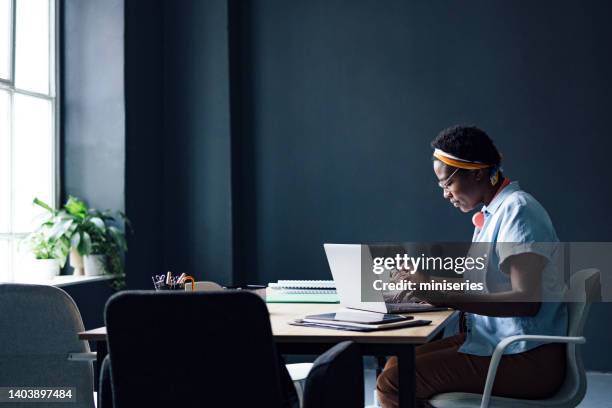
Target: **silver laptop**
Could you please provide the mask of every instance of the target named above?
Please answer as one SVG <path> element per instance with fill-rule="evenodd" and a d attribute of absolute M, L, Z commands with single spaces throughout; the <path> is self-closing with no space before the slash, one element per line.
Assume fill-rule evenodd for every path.
<path fill-rule="evenodd" d="M 369 286 L 370 277 L 363 277 L 361 271 L 362 264 L 371 266 L 372 258 L 368 246 L 357 244 L 333 244 L 325 243 L 324 247 L 329 265 L 341 303 L 345 307 L 354 309 L 384 313 L 410 313 L 443 309 L 429 304 L 416 301 L 410 301 L 406 303 L 393 303 L 386 301 L 382 291 L 372 290 L 367 297 L 376 301 L 363 302 L 361 287 L 363 283 Z M 379 276 L 385 281 L 390 277 L 388 271 Z"/>

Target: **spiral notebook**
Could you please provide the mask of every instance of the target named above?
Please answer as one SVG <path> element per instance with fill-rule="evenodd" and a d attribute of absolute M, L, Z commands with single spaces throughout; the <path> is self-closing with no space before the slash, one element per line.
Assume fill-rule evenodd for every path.
<path fill-rule="evenodd" d="M 275 283 L 269 283 L 268 287 L 276 289 L 318 289 L 335 290 L 335 284 L 333 280 L 279 280 Z"/>

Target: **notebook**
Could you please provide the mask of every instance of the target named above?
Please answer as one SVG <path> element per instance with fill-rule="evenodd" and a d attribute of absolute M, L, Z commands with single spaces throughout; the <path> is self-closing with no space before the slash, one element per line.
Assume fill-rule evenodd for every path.
<path fill-rule="evenodd" d="M 290 289 L 335 289 L 335 284 L 333 280 L 278 280 L 277 283 L 269 283 L 268 287 L 279 289 L 277 288 Z"/>

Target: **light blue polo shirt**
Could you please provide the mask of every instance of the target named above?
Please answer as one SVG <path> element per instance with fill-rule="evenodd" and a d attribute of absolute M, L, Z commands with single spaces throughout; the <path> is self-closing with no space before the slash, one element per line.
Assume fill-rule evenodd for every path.
<path fill-rule="evenodd" d="M 555 260 L 557 248 L 558 237 L 547 212 L 535 198 L 520 189 L 518 182 L 512 182 L 496 195 L 488 206 L 481 208 L 485 215 L 485 221 L 482 229 L 475 228 L 472 242 L 492 243 L 488 247 L 488 264 L 485 271 L 467 271 L 464 278 L 485 283 L 485 292 L 497 292 L 512 289 L 509 275 L 501 270 L 501 265 L 508 257 L 522 253 L 536 253 L 543 256 L 549 260 L 542 272 L 542 295 L 544 299 L 551 297 L 560 300 L 565 287 L 562 277 L 557 271 Z M 529 334 L 546 335 L 567 335 L 568 316 L 565 303 L 558 302 L 543 301 L 537 315 L 532 317 L 490 317 L 466 312 L 467 335 L 464 344 L 459 348 L 460 352 L 482 356 L 490 356 L 499 342 L 508 336 Z M 543 344 L 538 342 L 523 342 L 515 342 L 507 348 L 504 354 L 517 354 L 531 349 Z M 503 245 L 500 243 L 516 243 Z"/>

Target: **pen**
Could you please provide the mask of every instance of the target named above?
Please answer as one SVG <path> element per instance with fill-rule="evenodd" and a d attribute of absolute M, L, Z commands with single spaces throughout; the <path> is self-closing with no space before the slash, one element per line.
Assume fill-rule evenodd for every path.
<path fill-rule="evenodd" d="M 172 278 L 172 274 L 169 270 L 167 273 L 166 280 L 166 284 L 169 285 L 170 285 Z"/>

